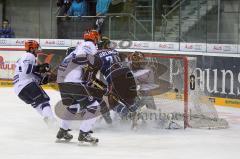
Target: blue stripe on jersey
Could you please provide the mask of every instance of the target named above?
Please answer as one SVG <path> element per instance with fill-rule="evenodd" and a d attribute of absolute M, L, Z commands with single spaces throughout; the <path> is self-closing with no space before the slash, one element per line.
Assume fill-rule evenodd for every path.
<path fill-rule="evenodd" d="M 48 102 L 46 103 L 41 104 L 41 108 L 42 110 L 46 107 L 50 107 L 50 104 Z"/>
<path fill-rule="evenodd" d="M 78 57 L 76 58 L 75 58 L 71 61 L 74 63 L 79 65 L 83 65 L 87 64 L 88 60 L 86 57 Z"/>
<path fill-rule="evenodd" d="M 17 84 L 15 83 L 19 82 L 19 75 L 15 75 L 13 78 L 13 84 Z"/>
<path fill-rule="evenodd" d="M 19 78 L 18 80 L 14 80 L 13 83 L 13 84 L 17 84 L 15 83 L 19 82 Z"/>
<path fill-rule="evenodd" d="M 19 77 L 19 75 L 15 75 L 13 78 L 13 80 L 17 80 Z"/>
<path fill-rule="evenodd" d="M 27 69 L 26 74 L 30 74 L 32 71 L 32 66 L 33 68 L 32 64 L 29 64 Z"/>

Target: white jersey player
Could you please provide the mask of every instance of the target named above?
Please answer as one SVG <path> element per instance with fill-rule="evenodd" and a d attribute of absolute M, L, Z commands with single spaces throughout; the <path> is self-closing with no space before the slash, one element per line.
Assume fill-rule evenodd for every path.
<path fill-rule="evenodd" d="M 59 88 L 62 100 L 62 102 L 67 108 L 63 114 L 67 114 L 70 112 L 73 114 L 79 113 L 79 111 L 83 110 L 87 110 L 93 117 L 87 119 L 83 117 L 83 121 L 80 126 L 80 131 L 78 139 L 81 142 L 92 142 L 90 143 L 98 142 L 98 139 L 90 136 L 91 131 L 92 127 L 96 120 L 96 116 L 93 115 L 99 108 L 99 103 L 94 98 L 90 98 L 90 93 L 89 95 L 87 89 L 83 80 L 83 70 L 87 63 L 89 55 L 94 55 L 97 51 L 96 45 L 99 39 L 99 35 L 97 31 L 91 30 L 84 33 L 84 42 L 77 46 L 75 50 L 68 55 L 67 55 L 58 68 L 57 81 Z M 71 119 L 66 119 L 61 122 L 60 129 L 58 132 L 57 137 L 59 139 L 71 140 L 74 137 L 68 133 L 70 126 Z M 80 93 L 83 92 L 83 94 Z M 65 118 L 67 117 L 62 117 Z"/>
<path fill-rule="evenodd" d="M 50 69 L 49 64 L 45 63 L 43 64 L 37 65 L 36 60 L 37 55 L 36 53 L 39 48 L 39 45 L 37 41 L 31 40 L 29 40 L 25 42 L 25 47 L 26 53 L 17 61 L 15 70 L 14 81 L 14 90 L 18 97 L 22 100 L 27 104 L 31 104 L 33 108 L 37 110 L 38 113 L 42 116 L 43 116 L 45 122 L 48 122 L 54 120 L 53 115 L 49 102 L 50 98 L 49 97 L 46 93 L 41 87 L 40 85 L 45 84 L 48 82 L 48 78 L 47 73 Z"/>

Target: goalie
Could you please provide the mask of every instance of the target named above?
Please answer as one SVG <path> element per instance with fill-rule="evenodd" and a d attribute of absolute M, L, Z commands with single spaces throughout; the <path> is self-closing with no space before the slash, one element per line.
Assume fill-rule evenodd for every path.
<path fill-rule="evenodd" d="M 130 67 L 133 72 L 136 82 L 138 86 L 138 95 L 139 95 L 138 105 L 141 107 L 145 105 L 146 105 L 147 108 L 150 109 L 156 110 L 156 104 L 155 104 L 153 96 L 145 94 L 144 91 L 146 91 L 157 88 L 159 86 L 155 84 L 155 76 L 152 68 L 148 67 L 145 67 L 147 66 L 143 64 L 144 60 L 144 54 L 137 51 L 131 54 L 130 54 L 128 58 L 130 63 Z"/>

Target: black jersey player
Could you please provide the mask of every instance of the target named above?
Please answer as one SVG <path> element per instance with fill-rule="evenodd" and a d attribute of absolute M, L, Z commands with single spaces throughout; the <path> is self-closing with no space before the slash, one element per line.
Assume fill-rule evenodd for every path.
<path fill-rule="evenodd" d="M 98 87 L 104 86 L 103 82 L 96 78 L 95 74 L 100 70 L 101 75 L 105 78 L 109 92 L 108 99 L 109 104 L 111 108 L 122 116 L 124 116 L 131 112 L 135 111 L 137 107 L 135 104 L 135 98 L 137 97 L 137 93 L 135 80 L 132 72 L 128 66 L 123 64 L 118 52 L 115 50 L 110 48 L 110 41 L 107 37 L 103 37 L 99 44 L 98 48 L 100 48 L 97 53 L 89 60 L 88 71 L 87 75 L 88 81 L 93 81 L 93 85 L 98 85 Z M 90 73 L 93 76 L 89 76 Z"/>

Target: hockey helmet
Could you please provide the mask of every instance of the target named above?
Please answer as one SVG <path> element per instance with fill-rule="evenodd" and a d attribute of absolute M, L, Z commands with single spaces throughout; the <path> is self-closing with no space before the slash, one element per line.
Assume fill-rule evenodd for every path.
<path fill-rule="evenodd" d="M 108 49 L 110 46 L 111 41 L 110 40 L 107 36 L 103 36 L 101 39 L 101 40 L 98 44 L 98 49 Z"/>
<path fill-rule="evenodd" d="M 38 42 L 34 40 L 29 40 L 25 41 L 25 49 L 26 51 L 30 51 L 30 49 L 39 50 L 40 46 Z"/>
<path fill-rule="evenodd" d="M 100 34 L 95 30 L 88 30 L 86 31 L 85 31 L 83 35 L 83 39 L 87 41 L 92 41 L 96 44 L 97 44 L 100 38 Z"/>

